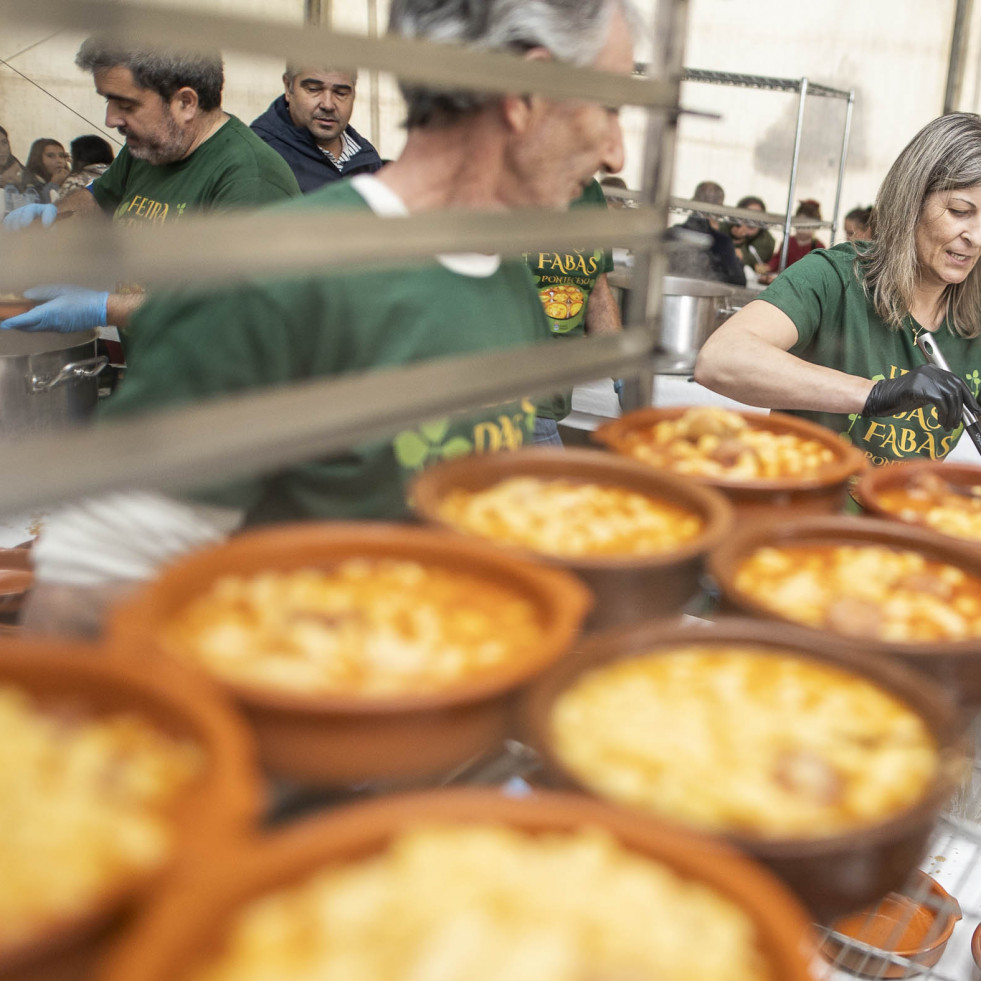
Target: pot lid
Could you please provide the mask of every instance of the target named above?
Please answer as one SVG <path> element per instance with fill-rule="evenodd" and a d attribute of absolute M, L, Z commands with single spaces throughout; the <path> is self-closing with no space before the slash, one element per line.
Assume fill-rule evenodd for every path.
<path fill-rule="evenodd" d="M 71 333 L 9 330 L 1 330 L 0 335 L 0 357 L 12 357 L 33 355 L 74 348 L 93 342 L 96 337 L 96 330 L 79 331 Z"/>
<path fill-rule="evenodd" d="M 734 290 L 729 284 L 708 280 L 703 280 L 673 276 L 664 276 L 662 283 L 662 293 L 667 296 L 674 295 L 701 296 L 730 296 Z"/>

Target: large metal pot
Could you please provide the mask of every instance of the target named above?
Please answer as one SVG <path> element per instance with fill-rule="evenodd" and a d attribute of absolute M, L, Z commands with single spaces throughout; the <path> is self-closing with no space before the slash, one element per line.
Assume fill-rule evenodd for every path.
<path fill-rule="evenodd" d="M 737 309 L 728 303 L 734 290 L 724 283 L 671 276 L 666 276 L 663 281 L 662 296 L 662 318 L 659 348 L 673 360 L 668 370 L 679 372 L 692 371 L 698 350 L 707 339 Z"/>
<path fill-rule="evenodd" d="M 9 330 L 0 332 L 0 440 L 25 438 L 81 422 L 92 413 L 98 398 L 98 375 L 109 359 L 96 355 L 96 332 L 88 331 L 65 334 L 50 332 L 28 332 Z"/>

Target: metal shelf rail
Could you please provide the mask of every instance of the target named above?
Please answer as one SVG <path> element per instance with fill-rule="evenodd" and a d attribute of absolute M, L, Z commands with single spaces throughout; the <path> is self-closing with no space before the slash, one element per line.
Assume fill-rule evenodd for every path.
<path fill-rule="evenodd" d="M 838 226 L 837 221 L 854 104 L 854 90 L 841 90 L 809 81 L 807 77 L 793 79 L 686 68 L 681 75 L 684 81 L 793 93 L 798 93 L 798 108 L 790 173 L 786 213 L 783 217 L 783 241 L 780 254 L 780 271 L 785 267 L 792 224 L 799 224 L 803 227 L 831 227 L 830 245 L 834 244 Z M 832 219 L 829 225 L 817 226 L 801 222 L 792 222 L 802 136 L 805 102 L 808 95 L 822 97 L 843 99 L 846 105 Z"/>
<path fill-rule="evenodd" d="M 668 201 L 668 212 L 702 217 L 723 219 L 735 223 L 759 227 L 784 227 L 787 215 L 721 205 L 716 205 L 673 196 Z M 641 197 L 641 192 L 636 190 L 604 187 L 605 198 L 623 201 L 628 207 L 635 208 Z M 834 222 L 830 220 L 820 220 L 804 218 L 795 218 L 794 226 L 800 228 L 830 228 Z"/>
<path fill-rule="evenodd" d="M 685 68 L 682 77 L 682 81 L 693 81 L 747 88 L 800 93 L 806 87 L 809 94 L 813 95 L 852 100 L 853 92 L 837 89 L 817 83 L 809 83 L 806 78 L 783 78 L 731 72 Z"/>
<path fill-rule="evenodd" d="M 703 217 L 724 219 L 737 223 L 761 227 L 784 227 L 786 220 L 786 214 L 769 213 L 721 205 L 717 206 L 687 199 L 672 197 L 669 202 L 669 211 L 676 213 L 691 214 Z M 794 218 L 793 225 L 798 228 L 815 228 L 832 227 L 834 221 L 803 218 Z"/>
<path fill-rule="evenodd" d="M 653 60 L 664 68 L 655 78 L 639 79 L 402 39 L 373 39 L 312 27 L 189 11 L 176 19 L 168 8 L 97 0 L 2 0 L 6 19 L 77 31 L 110 27 L 119 38 L 165 42 L 321 60 L 332 56 L 417 81 L 498 91 L 536 91 L 562 98 L 585 97 L 611 105 L 635 104 L 650 108 L 643 193 L 647 207 L 631 215 L 517 213 L 495 216 L 448 212 L 400 219 L 397 235 L 372 216 L 352 216 L 352 228 L 337 236 L 339 216 L 232 216 L 191 221 L 134 236 L 118 226 L 94 231 L 68 227 L 0 234 L 0 263 L 6 289 L 36 284 L 36 250 L 45 249 L 47 277 L 83 285 L 113 281 L 171 282 L 226 281 L 318 267 L 385 263 L 462 250 L 518 251 L 529 247 L 588 241 L 597 245 L 628 244 L 650 259 L 636 264 L 629 327 L 622 336 L 544 345 L 521 354 L 502 352 L 443 360 L 405 369 L 315 382 L 285 390 L 180 410 L 93 431 L 61 434 L 3 447 L 10 475 L 18 458 L 24 469 L 0 486 L 0 512 L 127 486 L 175 489 L 248 470 L 269 469 L 336 449 L 484 401 L 539 394 L 608 373 L 628 377 L 634 372 L 653 378 L 660 305 L 660 240 L 666 220 L 686 7 L 685 0 L 658 3 L 650 34 L 657 42 Z M 650 387 L 637 403 L 647 405 Z"/>

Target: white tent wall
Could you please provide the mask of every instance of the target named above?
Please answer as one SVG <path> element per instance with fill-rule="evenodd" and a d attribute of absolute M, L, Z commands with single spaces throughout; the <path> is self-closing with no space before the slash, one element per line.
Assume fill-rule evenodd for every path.
<path fill-rule="evenodd" d="M 104 102 L 93 89 L 91 76 L 75 68 L 74 56 L 85 35 L 66 31 L 50 38 L 51 31 L 32 29 L 0 21 L 0 83 L 0 123 L 9 133 L 14 154 L 24 163 L 32 140 L 42 137 L 57 139 L 67 147 L 72 138 L 85 133 L 102 133 L 117 149 L 123 140 L 114 130 L 106 130 Z M 229 51 L 224 53 L 225 69 L 224 108 L 249 124 L 282 90 L 282 60 Z M 181 7 L 293 24 L 304 23 L 305 0 L 165 0 L 179 19 Z M 370 108 L 367 98 L 356 106 L 354 124 L 359 130 L 368 123 Z M 363 7 L 365 0 L 358 0 L 350 6 Z M 142 0 L 125 0 L 136 5 Z M 158 0 L 146 0 L 158 6 Z"/>
<path fill-rule="evenodd" d="M 793 0 L 778 5 L 769 0 L 690 0 L 686 65 L 697 68 L 808 79 L 838 88 L 856 90 L 851 144 L 842 195 L 842 212 L 870 200 L 894 156 L 920 126 L 942 111 L 956 0 L 932 0 L 928 17 L 920 0 L 826 0 L 819 5 Z M 682 117 L 677 148 L 674 194 L 687 198 L 700 179 L 715 179 L 724 185 L 730 205 L 744 194 L 759 194 L 774 212 L 784 209 L 798 99 L 794 94 L 685 83 L 681 100 L 686 107 L 720 113 L 721 120 Z M 66 144 L 82 133 L 104 131 L 104 108 L 87 75 L 76 69 L 72 59 L 83 36 L 65 33 L 46 39 L 46 33 L 4 23 L 0 37 L 0 77 L 0 122 L 9 132 L 15 154 L 23 161 L 33 138 L 52 137 Z M 844 115 L 842 100 L 810 97 L 807 104 L 797 197 L 816 197 L 831 214 Z M 353 125 L 375 142 L 383 157 L 397 156 L 404 140 L 401 105 L 393 80 L 364 71 L 361 76 Z M 249 123 L 280 91 L 281 61 L 228 51 L 226 58 L 225 108 Z M 305 0 L 169 0 L 179 18 L 181 6 L 301 24 L 307 7 Z M 389 0 L 320 0 L 323 19 L 338 29 L 366 33 L 385 30 Z M 981 15 L 976 8 L 969 22 L 969 42 L 958 108 L 977 109 L 981 103 L 981 80 L 976 65 L 981 44 Z M 640 181 L 643 112 L 624 109 L 628 148 L 625 176 L 631 187 Z M 655 0 L 640 0 L 647 19 Z"/>
<path fill-rule="evenodd" d="M 820 4 L 763 0 L 691 0 L 686 66 L 721 71 L 807 79 L 839 89 L 856 91 L 851 136 L 841 200 L 841 217 L 853 207 L 871 203 L 878 186 L 896 155 L 921 126 L 942 112 L 955 9 L 955 0 L 932 0 L 928 7 L 914 0 L 825 0 Z M 685 83 L 682 90 L 683 106 L 717 112 L 721 121 L 682 117 L 674 173 L 675 194 L 688 198 L 700 180 L 713 179 L 724 185 L 727 205 L 747 194 L 759 195 L 771 211 L 785 211 L 798 103 L 797 94 Z M 845 115 L 843 99 L 807 97 L 796 197 L 820 200 L 826 220 L 831 218 Z M 975 109 L 976 99 L 957 108 Z"/>
<path fill-rule="evenodd" d="M 981 4 L 973 0 L 966 0 L 969 12 L 962 33 L 962 57 L 961 61 L 962 71 L 954 101 L 956 108 L 971 111 L 981 111 Z"/>

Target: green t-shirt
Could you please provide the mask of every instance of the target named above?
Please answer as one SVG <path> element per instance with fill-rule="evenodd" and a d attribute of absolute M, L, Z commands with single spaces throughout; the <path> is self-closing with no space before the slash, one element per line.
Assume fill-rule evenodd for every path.
<path fill-rule="evenodd" d="M 915 322 L 909 316 L 900 330 L 889 327 L 876 313 L 855 273 L 856 249 L 845 242 L 830 249 L 815 250 L 788 268 L 759 298 L 781 309 L 797 325 L 798 341 L 789 352 L 807 361 L 873 380 L 899 376 L 927 361 L 914 343 Z M 941 428 L 934 406 L 926 406 L 893 416 L 871 418 L 858 415 L 802 411 L 794 412 L 839 432 L 866 453 L 875 465 L 911 457 L 942 458 L 952 449 L 964 428 L 960 425 L 952 431 Z M 971 391 L 977 395 L 981 381 L 981 349 L 976 342 L 957 335 L 946 322 L 936 331 L 937 342 L 954 373 L 965 379 Z"/>
<path fill-rule="evenodd" d="M 549 333 L 526 265 L 505 261 L 489 276 L 479 277 L 453 272 L 435 260 L 410 268 L 341 273 L 254 283 L 219 292 L 152 296 L 135 316 L 126 378 L 101 410 L 102 418 L 119 418 L 154 409 L 314 378 L 545 341 Z M 404 485 L 411 475 L 432 462 L 469 453 L 514 449 L 529 441 L 535 418 L 534 404 L 522 402 L 480 407 L 465 419 L 440 419 L 402 431 L 392 439 L 361 445 L 341 456 L 315 460 L 201 491 L 193 496 L 208 502 L 247 509 L 247 523 L 312 518 L 395 518 L 405 515 Z M 317 208 L 370 210 L 356 189 L 343 180 L 282 206 L 284 211 Z"/>
<path fill-rule="evenodd" d="M 184 160 L 157 166 L 136 158 L 124 147 L 107 170 L 90 187 L 96 201 L 103 210 L 112 213 L 115 221 L 131 223 L 162 222 L 179 218 L 187 209 L 198 212 L 245 206 L 258 206 L 283 200 L 300 194 L 294 174 L 282 158 L 236 117 L 232 116 Z"/>
<path fill-rule="evenodd" d="M 585 317 L 590 296 L 600 275 L 614 270 L 612 253 L 604 250 L 575 249 L 568 252 L 525 252 L 523 256 L 534 276 L 543 308 L 553 337 L 583 336 L 585 332 Z M 571 410 L 571 390 L 548 397 L 539 403 L 539 415 L 561 421 Z M 606 200 L 599 182 L 593 179 L 580 197 L 571 203 L 570 208 L 591 207 L 606 207 Z"/>

